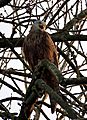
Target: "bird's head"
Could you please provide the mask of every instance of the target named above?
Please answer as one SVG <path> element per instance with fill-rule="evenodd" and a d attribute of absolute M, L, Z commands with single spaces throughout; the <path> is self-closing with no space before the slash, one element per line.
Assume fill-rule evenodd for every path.
<path fill-rule="evenodd" d="M 37 22 L 36 20 L 32 26 L 32 27 L 35 31 L 42 30 L 40 31 L 45 31 L 46 27 L 46 23 L 42 21 L 38 20 Z"/>

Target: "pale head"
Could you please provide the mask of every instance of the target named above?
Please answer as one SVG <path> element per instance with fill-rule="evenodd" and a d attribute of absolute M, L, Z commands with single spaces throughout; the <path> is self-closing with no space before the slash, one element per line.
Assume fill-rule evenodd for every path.
<path fill-rule="evenodd" d="M 37 22 L 36 20 L 32 26 L 32 29 L 35 31 L 42 30 L 40 31 L 45 31 L 46 27 L 46 23 L 43 21 L 38 20 Z"/>

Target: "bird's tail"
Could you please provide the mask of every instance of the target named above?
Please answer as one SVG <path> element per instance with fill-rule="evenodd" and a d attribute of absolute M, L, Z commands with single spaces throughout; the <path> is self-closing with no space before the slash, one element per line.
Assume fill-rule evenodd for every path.
<path fill-rule="evenodd" d="M 47 79 L 47 83 L 58 95 L 59 93 L 59 82 L 55 77 L 54 75 L 48 72 L 46 73 L 50 74 L 45 77 L 49 78 Z M 51 112 L 54 113 L 56 108 L 57 102 L 55 100 L 53 95 L 50 95 L 49 98 L 50 98 L 51 108 Z"/>
<path fill-rule="evenodd" d="M 51 109 L 51 113 L 53 114 L 55 112 L 57 103 L 56 102 L 52 97 L 50 94 L 49 98 L 50 97 Z"/>

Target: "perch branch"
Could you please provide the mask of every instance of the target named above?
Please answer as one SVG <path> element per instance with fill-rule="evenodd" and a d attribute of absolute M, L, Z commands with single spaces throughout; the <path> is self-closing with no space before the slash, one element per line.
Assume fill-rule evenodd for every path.
<path fill-rule="evenodd" d="M 51 95 L 54 100 L 59 104 L 60 104 L 60 105 L 66 112 L 67 116 L 68 116 L 73 119 L 76 119 L 77 117 L 76 113 L 64 100 L 54 91 L 53 90 L 53 89 L 48 86 L 42 79 L 37 79 L 39 80 L 36 80 L 35 84 L 39 89 L 43 90 L 49 94 L 50 95 Z"/>

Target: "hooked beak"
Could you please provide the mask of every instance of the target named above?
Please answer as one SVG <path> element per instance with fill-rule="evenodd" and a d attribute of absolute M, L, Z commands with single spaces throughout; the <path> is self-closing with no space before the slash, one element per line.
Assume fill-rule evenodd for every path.
<path fill-rule="evenodd" d="M 43 31 L 44 27 L 42 24 L 41 24 L 39 24 L 40 29 L 42 29 Z"/>

